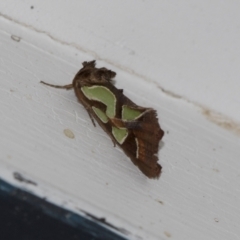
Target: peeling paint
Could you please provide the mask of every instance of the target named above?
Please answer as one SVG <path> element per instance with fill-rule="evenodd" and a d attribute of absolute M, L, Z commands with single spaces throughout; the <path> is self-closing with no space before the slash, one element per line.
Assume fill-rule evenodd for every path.
<path fill-rule="evenodd" d="M 34 182 L 26 178 L 19 173 L 18 172 L 14 172 L 13 175 L 15 179 L 21 182 L 26 182 L 24 183 L 31 184 L 37 186 L 37 183 Z"/>
<path fill-rule="evenodd" d="M 206 108 L 202 108 L 202 112 L 205 117 L 212 122 L 223 128 L 232 132 L 238 135 L 240 135 L 240 123 L 238 123 L 234 121 L 228 117 L 220 113 L 215 112 Z"/>

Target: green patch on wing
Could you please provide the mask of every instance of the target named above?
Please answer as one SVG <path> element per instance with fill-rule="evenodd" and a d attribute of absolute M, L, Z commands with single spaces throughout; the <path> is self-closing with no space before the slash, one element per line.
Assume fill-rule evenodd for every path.
<path fill-rule="evenodd" d="M 128 135 L 128 130 L 125 128 L 120 128 L 112 127 L 112 133 L 115 139 L 116 139 L 118 143 L 122 144 L 124 142 Z"/>
<path fill-rule="evenodd" d="M 110 118 L 116 117 L 115 116 L 116 102 L 116 98 L 114 94 L 107 88 L 103 86 L 95 85 L 96 86 L 91 86 L 89 87 L 85 86 L 81 88 L 81 89 L 84 94 L 89 100 L 93 100 L 101 102 L 106 105 L 106 115 Z"/>
<path fill-rule="evenodd" d="M 139 111 L 141 110 L 131 108 L 126 105 L 123 105 L 122 108 L 122 120 L 134 120 L 138 118 L 142 113 L 142 111 Z"/>
<path fill-rule="evenodd" d="M 93 106 L 92 108 L 95 113 L 98 117 L 103 123 L 107 123 L 108 122 L 108 118 L 106 114 L 100 109 Z"/>

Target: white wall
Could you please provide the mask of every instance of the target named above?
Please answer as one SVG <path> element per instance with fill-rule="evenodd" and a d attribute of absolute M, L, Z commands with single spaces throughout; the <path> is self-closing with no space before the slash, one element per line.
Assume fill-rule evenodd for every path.
<path fill-rule="evenodd" d="M 240 100 L 239 75 L 239 3 L 235 1 L 139 1 L 54 1 L 9 1 L 0 1 L 0 166 L 0 177 L 18 186 L 74 211 L 78 213 L 80 208 L 98 217 L 104 217 L 110 223 L 129 232 L 127 236 L 133 239 L 201 239 L 235 240 L 239 239 L 240 205 L 240 189 L 239 178 L 240 174 L 239 105 Z M 123 88 L 126 95 L 139 105 L 152 107 L 157 110 L 160 123 L 165 132 L 159 153 L 160 162 L 163 167 L 163 173 L 158 181 L 146 179 L 142 174 L 118 148 L 113 148 L 111 141 L 99 127 L 94 128 L 86 112 L 78 102 L 73 92 L 50 88 L 39 84 L 40 79 L 57 84 L 69 84 L 82 63 L 83 60 L 98 59 L 97 66 L 105 66 L 117 72 L 116 87 Z M 12 174 L 15 170 L 37 183 L 37 187 L 16 181 Z M 64 134 L 64 129 L 70 129 L 75 136 L 72 140 Z M 12 39 L 11 34 L 20 37 L 19 42 Z"/>
<path fill-rule="evenodd" d="M 182 97 L 226 115 L 235 120 L 240 120 L 239 102 L 240 74 L 240 49 L 239 44 L 240 34 L 239 23 L 240 19 L 239 15 L 240 3 L 236 1 L 172 1 L 139 1 L 133 0 L 129 1 L 111 0 L 98 1 L 94 0 L 86 0 L 80 1 L 76 0 L 66 1 L 60 0 L 45 1 L 33 0 L 17 1 L 9 0 L 0 2 L 0 12 L 16 21 L 46 35 L 50 35 L 58 41 L 70 45 L 88 53 L 90 58 L 101 59 L 150 81 L 154 81 L 157 85 Z"/>

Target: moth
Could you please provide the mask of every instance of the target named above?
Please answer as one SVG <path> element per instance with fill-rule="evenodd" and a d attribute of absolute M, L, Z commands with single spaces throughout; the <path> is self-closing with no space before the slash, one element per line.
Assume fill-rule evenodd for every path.
<path fill-rule="evenodd" d="M 158 163 L 158 159 L 157 155 L 159 146 L 159 141 L 163 138 L 164 132 L 159 125 L 156 111 L 154 109 L 142 107 L 137 105 L 124 95 L 122 89 L 117 89 L 113 83 L 113 79 L 116 75 L 116 73 L 106 68 L 96 68 L 95 60 L 88 62 L 82 62 L 83 67 L 82 67 L 75 76 L 71 84 L 61 86 L 49 84 L 42 81 L 40 82 L 52 87 L 66 89 L 68 90 L 73 88 L 79 101 L 85 108 L 94 126 L 95 126 L 94 118 L 98 123 L 109 136 L 113 142 L 114 146 L 118 145 L 138 168 L 149 178 L 159 178 L 162 168 Z"/>

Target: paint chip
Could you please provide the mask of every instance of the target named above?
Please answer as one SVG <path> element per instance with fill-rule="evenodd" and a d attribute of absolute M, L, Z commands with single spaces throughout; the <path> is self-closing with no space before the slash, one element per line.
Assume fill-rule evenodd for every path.
<path fill-rule="evenodd" d="M 24 176 L 17 172 L 14 172 L 13 175 L 15 179 L 21 182 L 26 182 L 24 183 L 31 184 L 37 186 L 37 183 L 34 182 L 30 180 L 25 178 Z"/>
<path fill-rule="evenodd" d="M 164 230 L 164 234 L 168 237 L 169 237 L 170 239 L 171 235 L 169 232 L 165 231 Z"/>
<path fill-rule="evenodd" d="M 66 137 L 67 136 L 69 138 L 74 139 L 75 137 L 74 133 L 69 129 L 64 129 L 64 131 L 63 131 Z"/>
<path fill-rule="evenodd" d="M 17 42 L 20 42 L 21 38 L 15 35 L 11 35 L 11 39 Z"/>

